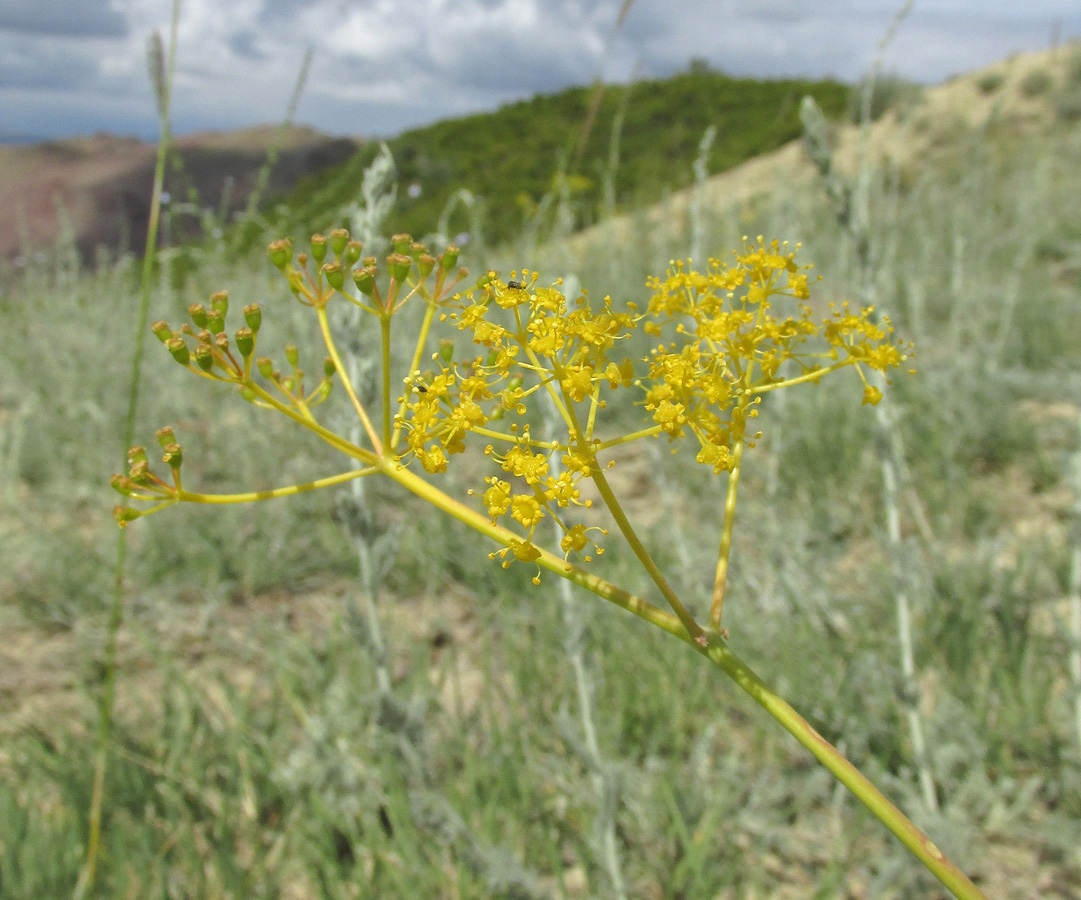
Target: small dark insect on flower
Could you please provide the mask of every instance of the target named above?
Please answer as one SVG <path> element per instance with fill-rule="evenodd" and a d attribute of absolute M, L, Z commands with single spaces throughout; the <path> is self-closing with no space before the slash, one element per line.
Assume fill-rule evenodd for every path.
<path fill-rule="evenodd" d="M 507 289 L 524 289 L 525 285 L 521 282 L 512 280 L 507 282 Z"/>
<path fill-rule="evenodd" d="M 417 384 L 415 387 L 416 391 L 421 394 L 424 394 L 428 392 L 428 390 L 425 386 L 421 384 Z"/>

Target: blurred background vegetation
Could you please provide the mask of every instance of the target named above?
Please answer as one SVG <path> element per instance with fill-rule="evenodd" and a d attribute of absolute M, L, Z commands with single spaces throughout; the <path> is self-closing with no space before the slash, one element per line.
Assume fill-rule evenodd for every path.
<path fill-rule="evenodd" d="M 842 85 L 738 81 L 703 70 L 606 91 L 580 155 L 575 154 L 591 93 L 584 88 L 411 132 L 388 142 L 397 186 L 384 230 L 452 238 L 464 233 L 463 262 L 475 272 L 530 268 L 624 302 L 646 300 L 645 278 L 677 258 L 724 257 L 748 233 L 798 242 L 821 278 L 814 302 L 862 298 L 866 270 L 798 142 L 798 102 L 811 93 L 828 115 L 838 170 L 866 177 L 876 302 L 917 349 L 915 376 L 898 376 L 892 389 L 911 479 L 902 515 L 905 580 L 913 610 L 918 697 L 903 696 L 879 457 L 860 385 L 843 378 L 763 403 L 760 445 L 747 455 L 727 606 L 733 643 L 772 685 L 906 810 L 992 898 L 1081 896 L 1081 774 L 1068 622 L 1081 381 L 1081 49 L 1018 58 L 925 92 L 900 84 L 880 93 L 867 139 L 849 122 L 850 91 Z M 131 527 L 114 760 L 109 770 L 101 897 L 939 897 L 943 891 L 806 753 L 694 654 L 588 595 L 562 603 L 553 577 L 534 587 L 524 566 L 502 571 L 476 536 L 375 483 L 365 498 L 367 536 L 386 535 L 371 616 L 350 506 L 330 491 L 244 507 L 174 509 Z M 123 467 L 119 445 L 139 267 L 127 256 L 85 269 L 74 246 L 63 241 L 0 276 L 0 733 L 0 898 L 70 897 L 84 851 L 95 711 L 115 541 L 108 477 Z M 151 316 L 179 324 L 188 305 L 228 288 L 232 305 L 265 304 L 263 339 L 308 347 L 309 368 L 322 357 L 313 327 L 262 253 L 268 239 L 365 221 L 361 182 L 378 149 L 373 148 L 240 222 L 208 220 L 201 240 L 163 248 Z M 139 435 L 171 423 L 185 449 L 185 484 L 210 492 L 269 488 L 337 471 L 342 461 L 308 435 L 185 373 L 153 342 L 144 365 Z M 695 610 L 707 607 L 724 484 L 661 444 L 620 457 L 612 475 L 653 550 Z M 926 806 L 903 714 L 909 704 L 922 714 L 938 806 Z M 612 537 L 601 569 L 612 581 L 649 596 L 646 581 Z M 477 481 L 469 460 L 448 487 Z M 612 410 L 630 425 L 639 409 Z"/>

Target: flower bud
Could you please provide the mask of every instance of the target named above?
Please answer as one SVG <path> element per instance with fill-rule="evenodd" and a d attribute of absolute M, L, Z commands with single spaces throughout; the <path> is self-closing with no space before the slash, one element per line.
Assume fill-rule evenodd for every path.
<path fill-rule="evenodd" d="M 433 270 L 437 260 L 429 254 L 424 253 L 417 257 L 417 262 L 419 274 L 421 279 L 425 279 Z"/>
<path fill-rule="evenodd" d="M 212 370 L 214 362 L 213 354 L 210 347 L 206 344 L 200 343 L 195 349 L 193 354 L 197 365 L 201 370 L 208 373 Z"/>
<path fill-rule="evenodd" d="M 166 346 L 174 359 L 183 366 L 188 366 L 190 359 L 189 351 L 185 341 L 180 337 L 174 337 L 166 341 Z"/>
<path fill-rule="evenodd" d="M 289 270 L 287 276 L 291 290 L 294 295 L 299 295 L 304 286 L 304 277 L 301 271 L 297 270 Z"/>
<path fill-rule="evenodd" d="M 172 330 L 166 322 L 162 321 L 157 321 L 152 324 L 151 329 L 155 336 L 163 343 L 164 343 L 174 336 Z"/>
<path fill-rule="evenodd" d="M 327 356 L 324 360 L 324 375 L 326 378 L 330 378 L 334 376 L 336 369 L 333 359 Z"/>
<path fill-rule="evenodd" d="M 404 254 L 408 253 L 412 240 L 411 236 L 406 233 L 400 233 L 392 236 L 391 241 L 394 253 Z"/>
<path fill-rule="evenodd" d="M 274 373 L 272 360 L 268 357 L 259 357 L 255 362 L 257 370 L 261 376 L 269 380 L 273 380 Z"/>
<path fill-rule="evenodd" d="M 169 466 L 174 471 L 178 470 L 182 464 L 182 450 L 180 446 L 174 442 L 163 447 L 164 453 L 163 458 L 163 462 Z"/>
<path fill-rule="evenodd" d="M 362 244 L 358 241 L 349 241 L 345 247 L 341 257 L 342 266 L 349 267 L 354 266 L 360 258 L 362 251 Z"/>
<path fill-rule="evenodd" d="M 225 317 L 219 310 L 213 310 L 207 314 L 206 327 L 211 333 L 215 335 L 224 331 L 225 323 Z"/>
<path fill-rule="evenodd" d="M 321 234 L 314 234 L 311 239 L 311 256 L 315 259 L 317 263 L 322 263 L 327 253 L 327 240 L 325 236 Z"/>
<path fill-rule="evenodd" d="M 244 384 L 240 389 L 240 394 L 243 399 L 248 402 L 253 402 L 256 400 L 257 396 L 256 392 L 250 387 Z"/>
<path fill-rule="evenodd" d="M 257 303 L 253 303 L 243 307 L 243 313 L 246 324 L 253 334 L 257 334 L 261 326 L 261 306 Z"/>
<path fill-rule="evenodd" d="M 447 339 L 441 339 L 439 343 L 439 348 L 438 352 L 440 357 L 444 362 L 449 364 L 453 360 L 454 350 L 454 341 Z"/>
<path fill-rule="evenodd" d="M 294 345 L 287 345 L 285 349 L 286 358 L 292 368 L 296 369 L 299 361 L 298 348 Z"/>
<path fill-rule="evenodd" d="M 400 252 L 396 252 L 387 257 L 388 270 L 392 278 L 399 282 L 404 282 L 408 277 L 412 262 L 410 257 Z"/>
<path fill-rule="evenodd" d="M 345 229 L 338 228 L 331 231 L 329 235 L 329 242 L 331 250 L 336 256 L 340 256 L 345 248 L 349 241 L 349 232 Z"/>
<path fill-rule="evenodd" d="M 495 271 L 490 271 L 478 278 L 475 284 L 476 289 L 481 289 L 485 288 L 494 281 L 495 281 L 497 277 Z"/>
<path fill-rule="evenodd" d="M 363 268 L 355 269 L 352 274 L 353 280 L 360 292 L 366 296 L 370 296 L 374 293 L 376 269 L 375 266 L 368 266 Z"/>
<path fill-rule="evenodd" d="M 189 314 L 196 328 L 203 329 L 207 328 L 207 312 L 205 308 L 202 304 L 196 303 L 189 305 L 188 310 Z"/>
<path fill-rule="evenodd" d="M 344 284 L 344 275 L 340 262 L 333 262 L 327 264 L 322 267 L 322 271 L 331 287 L 340 291 Z"/>
<path fill-rule="evenodd" d="M 457 264 L 458 258 L 460 252 L 457 246 L 452 244 L 447 246 L 444 252 L 439 258 L 440 267 L 445 270 L 449 271 Z"/>
<path fill-rule="evenodd" d="M 292 243 L 290 239 L 286 238 L 273 241 L 268 247 L 268 255 L 273 265 L 280 270 L 284 271 L 285 268 L 292 259 Z"/>
<path fill-rule="evenodd" d="M 249 327 L 245 326 L 237 330 L 235 334 L 235 339 L 236 347 L 238 351 L 244 359 L 248 359 L 254 351 L 255 342 L 253 332 Z"/>
<path fill-rule="evenodd" d="M 155 432 L 155 436 L 159 443 L 163 448 L 167 445 L 175 442 L 175 435 L 173 430 L 170 426 L 165 426 Z"/>
<path fill-rule="evenodd" d="M 212 309 L 217 312 L 220 312 L 223 317 L 227 316 L 228 306 L 228 291 L 219 291 L 214 293 L 210 297 L 210 304 Z"/>

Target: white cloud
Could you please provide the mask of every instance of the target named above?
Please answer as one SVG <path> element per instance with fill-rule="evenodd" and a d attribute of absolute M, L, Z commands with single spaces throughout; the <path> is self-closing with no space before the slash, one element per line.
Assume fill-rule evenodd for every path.
<path fill-rule="evenodd" d="M 216 0 L 183 0 L 174 101 L 178 128 L 229 127 L 281 119 L 307 45 L 316 52 L 298 118 L 330 131 L 387 135 L 407 127 L 592 80 L 603 65 L 608 79 L 625 79 L 637 65 L 642 77 L 662 77 L 701 57 L 723 71 L 750 76 L 836 76 L 855 81 L 868 66 L 900 0 L 687 0 L 635 0 L 621 33 L 611 40 L 620 0 Z M 99 129 L 138 128 L 147 136 L 156 133 L 156 120 L 145 68 L 146 39 L 154 28 L 167 33 L 172 0 L 37 0 L 0 8 L 0 98 L 9 117 L 8 130 L 50 136 L 84 129 L 97 113 Z M 923 0 L 905 22 L 886 58 L 886 70 L 917 80 L 934 81 L 1021 50 L 1046 47 L 1056 21 L 1063 40 L 1081 35 L 1081 10 L 1075 0 Z"/>

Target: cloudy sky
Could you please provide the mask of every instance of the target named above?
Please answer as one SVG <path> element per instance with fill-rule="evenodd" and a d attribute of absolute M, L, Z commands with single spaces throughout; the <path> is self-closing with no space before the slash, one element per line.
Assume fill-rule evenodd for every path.
<path fill-rule="evenodd" d="M 390 136 L 406 128 L 591 81 L 601 72 L 609 81 L 667 76 L 697 57 L 728 73 L 763 77 L 798 75 L 856 80 L 865 69 L 902 0 L 633 0 L 621 30 L 613 36 L 621 0 L 182 0 L 173 116 L 176 133 L 281 121 L 307 46 L 315 53 L 297 119 L 326 131 L 363 136 Z M 156 28 L 167 36 L 171 0 L 0 0 L 0 140 L 49 138 L 105 131 L 151 138 L 157 134 L 155 108 L 146 72 L 146 40 Z M 918 0 L 887 54 L 885 69 L 916 81 L 935 82 L 1011 54 L 1081 37 L 1081 2 L 1072 0 Z"/>

